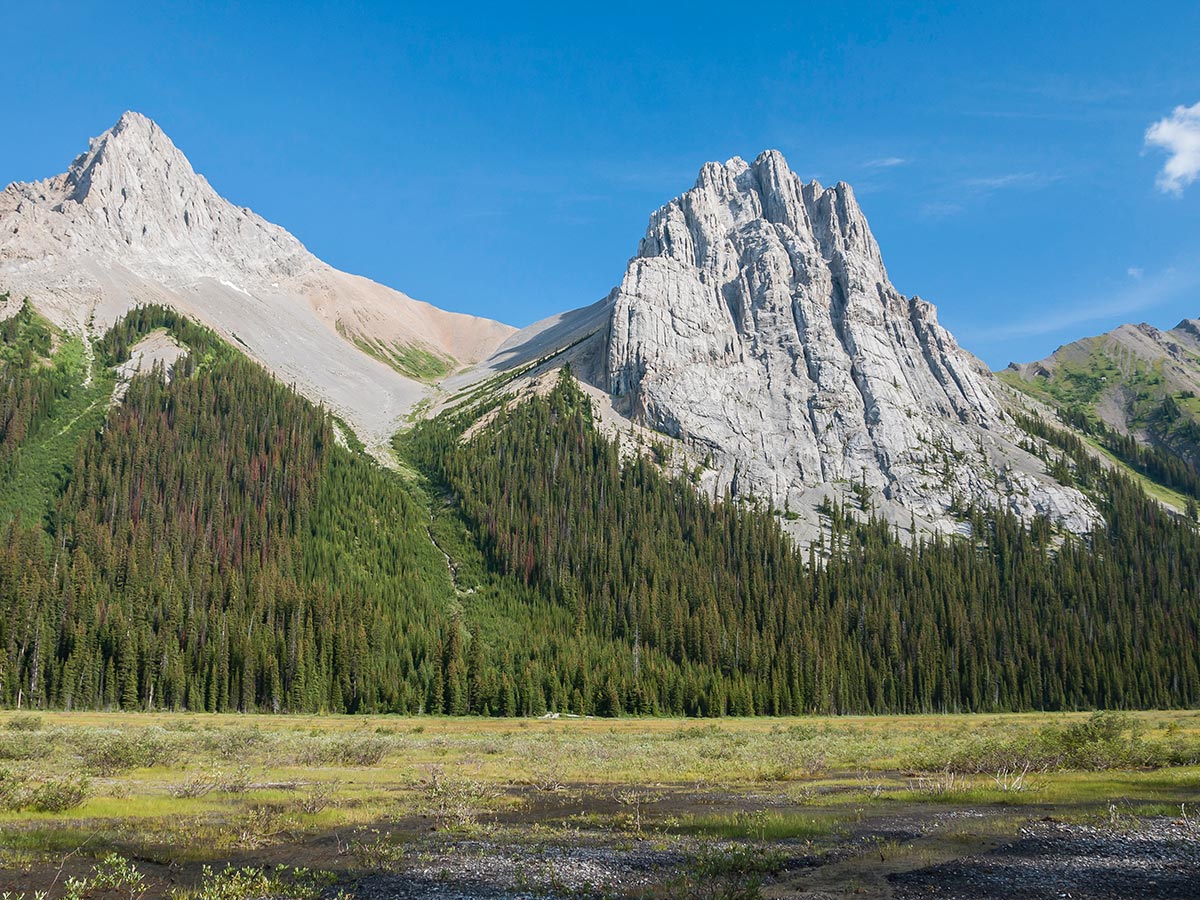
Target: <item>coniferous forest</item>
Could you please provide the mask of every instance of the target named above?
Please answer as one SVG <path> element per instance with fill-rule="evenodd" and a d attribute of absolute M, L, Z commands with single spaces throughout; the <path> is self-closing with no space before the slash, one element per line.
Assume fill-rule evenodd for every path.
<path fill-rule="evenodd" d="M 132 311 L 95 346 L 96 366 L 109 370 L 148 332 L 164 328 L 189 349 L 180 363 L 134 377 L 123 402 L 108 408 L 104 394 L 85 407 L 95 413 L 47 483 L 25 477 L 30 447 L 79 427 L 80 383 L 56 346 L 62 339 L 28 307 L 4 323 L 0 376 L 0 493 L 9 492 L 0 559 L 0 704 L 25 707 L 380 712 L 521 715 L 547 712 L 716 715 L 1187 706 L 1200 702 L 1200 534 L 1150 499 L 1131 478 L 1097 463 L 1079 439 L 1035 419 L 1023 420 L 1032 450 L 1095 497 L 1108 526 L 1079 538 L 993 510 L 966 510 L 973 537 L 910 539 L 883 522 L 833 504 L 826 510 L 829 538 L 801 552 L 761 505 L 706 498 L 644 457 L 625 458 L 594 425 L 588 400 L 566 370 L 548 397 L 458 410 L 417 425 L 396 442 L 414 472 L 391 472 L 351 446 L 336 422 L 201 326 L 161 307 Z M 493 420 L 464 441 L 463 434 L 485 410 Z M 1171 473 L 1174 486 L 1189 486 L 1187 473 Z"/>

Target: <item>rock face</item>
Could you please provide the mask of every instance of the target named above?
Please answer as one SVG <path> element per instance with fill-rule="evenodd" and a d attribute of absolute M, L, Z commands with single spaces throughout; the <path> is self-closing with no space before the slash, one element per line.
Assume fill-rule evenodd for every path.
<path fill-rule="evenodd" d="M 1077 530 L 1095 521 L 1091 507 L 1079 493 L 1050 480 L 1041 464 L 1015 446 L 1021 435 L 1007 422 L 992 376 L 939 325 L 931 303 L 903 296 L 890 284 L 878 247 L 849 185 L 803 184 L 778 152 L 767 151 L 750 164 L 738 159 L 705 165 L 693 189 L 655 212 L 621 284 L 610 295 L 604 378 L 617 403 L 632 419 L 682 440 L 707 457 L 735 493 L 768 496 L 798 512 L 851 485 L 866 484 L 881 511 L 907 526 L 910 513 L 934 528 L 954 528 L 949 511 L 960 501 L 1006 506 L 1023 515 L 1046 514 Z"/>
<path fill-rule="evenodd" d="M 136 303 L 162 302 L 192 314 L 240 345 L 283 379 L 344 414 L 368 440 L 387 441 L 399 420 L 428 388 L 402 369 L 403 360 L 415 354 L 450 369 L 486 358 L 514 329 L 489 320 L 446 312 L 364 279 L 335 270 L 312 255 L 289 232 L 220 197 L 155 123 L 136 113 L 126 113 L 61 175 L 39 182 L 10 185 L 0 196 L 0 290 L 30 297 L 38 309 L 61 326 L 78 330 L 100 330 Z"/>

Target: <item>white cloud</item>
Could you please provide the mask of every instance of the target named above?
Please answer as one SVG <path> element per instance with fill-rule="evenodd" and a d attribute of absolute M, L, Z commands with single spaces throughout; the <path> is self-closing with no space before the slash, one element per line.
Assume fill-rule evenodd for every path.
<path fill-rule="evenodd" d="M 1140 267 L 1131 266 L 1127 270 L 1127 274 L 1132 278 L 1140 281 L 1144 276 L 1144 270 Z"/>
<path fill-rule="evenodd" d="M 908 164 L 910 160 L 900 157 L 891 156 L 869 160 L 862 165 L 866 168 L 892 168 Z"/>
<path fill-rule="evenodd" d="M 1184 188 L 1200 178 L 1200 102 L 1190 107 L 1177 106 L 1169 116 L 1155 123 L 1148 128 L 1145 135 L 1145 145 L 1164 149 L 1170 154 L 1156 181 L 1159 190 L 1179 196 Z"/>

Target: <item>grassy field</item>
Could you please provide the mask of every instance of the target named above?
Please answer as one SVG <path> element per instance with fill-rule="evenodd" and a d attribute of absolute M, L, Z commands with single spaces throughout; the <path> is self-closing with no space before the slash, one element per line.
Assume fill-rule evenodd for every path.
<path fill-rule="evenodd" d="M 365 872 L 403 871 L 465 840 L 526 846 L 530 841 L 605 845 L 638 839 L 696 854 L 715 842 L 747 841 L 761 847 L 829 844 L 880 818 L 925 816 L 956 808 L 983 812 L 992 835 L 1011 831 L 1024 819 L 1052 815 L 1072 823 L 1155 815 L 1179 816 L 1200 801 L 1200 712 L 1115 714 L 863 717 L 723 720 L 485 719 L 89 713 L 0 713 L 0 891 L 66 897 L 67 878 L 120 880 L 111 870 L 132 866 L 142 896 L 250 897 L 255 891 L 214 893 L 226 863 L 268 879 L 280 864 L 309 871 L 290 875 L 295 896 L 340 890 Z"/>

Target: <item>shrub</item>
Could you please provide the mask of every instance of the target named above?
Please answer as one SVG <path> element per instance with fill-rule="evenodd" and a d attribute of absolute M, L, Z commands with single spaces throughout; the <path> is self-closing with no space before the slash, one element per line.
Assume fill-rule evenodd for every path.
<path fill-rule="evenodd" d="M 289 836 L 297 826 L 297 822 L 276 805 L 257 805 L 249 808 L 244 815 L 237 819 L 219 842 L 221 846 L 242 849 L 256 849 L 278 842 L 282 837 Z"/>
<path fill-rule="evenodd" d="M 92 875 L 84 879 L 67 878 L 64 900 L 88 900 L 95 897 L 108 897 L 114 894 L 132 900 L 138 900 L 148 889 L 143 874 L 128 860 L 116 854 L 110 854 L 93 868 Z"/>
<path fill-rule="evenodd" d="M 240 727 L 223 730 L 207 737 L 208 749 L 225 759 L 245 759 L 251 751 L 266 741 L 267 737 L 258 726 L 251 727 Z"/>
<path fill-rule="evenodd" d="M 673 900 L 758 900 L 763 896 L 761 888 L 765 878 L 782 870 L 783 860 L 779 854 L 763 851 L 761 847 L 736 845 L 705 848 L 693 856 L 686 865 L 685 872 L 669 886 L 668 895 Z"/>
<path fill-rule="evenodd" d="M 230 773 L 218 768 L 199 771 L 184 781 L 169 788 L 172 796 L 182 799 L 196 799 L 214 792 L 237 794 L 245 793 L 249 788 L 251 781 L 249 766 L 242 766 Z"/>
<path fill-rule="evenodd" d="M 26 780 L 22 775 L 5 768 L 0 768 L 0 811 L 13 811 L 18 810 L 22 807 L 23 791 Z"/>
<path fill-rule="evenodd" d="M 392 834 L 375 829 L 368 831 L 369 838 L 355 838 L 350 844 L 348 849 L 360 867 L 369 871 L 390 871 L 399 868 L 406 854 L 406 847 L 403 841 Z"/>
<path fill-rule="evenodd" d="M 201 882 L 195 889 L 175 892 L 175 900 L 258 900 L 265 897 L 285 897 L 291 900 L 316 900 L 322 895 L 322 886 L 331 880 L 326 873 L 314 873 L 304 869 L 236 868 L 229 865 L 217 874 L 208 866 L 203 867 Z"/>
<path fill-rule="evenodd" d="M 97 776 L 108 777 L 136 768 L 153 766 L 164 762 L 169 756 L 169 746 L 162 736 L 153 732 L 141 731 L 133 734 L 119 731 L 84 732 L 75 738 L 77 753 L 86 771 Z"/>
<path fill-rule="evenodd" d="M 53 741 L 50 735 L 44 733 L 27 730 L 11 730 L 0 735 L 0 759 L 15 760 L 28 760 L 46 758 L 53 750 Z"/>
<path fill-rule="evenodd" d="M 1152 745 L 1144 739 L 1140 722 L 1128 713 L 1098 711 L 1084 720 L 1045 727 L 1033 734 L 1014 737 L 990 735 L 970 735 L 954 744 L 947 750 L 939 750 L 916 762 L 914 767 L 923 771 L 947 771 L 956 773 L 1002 775 L 1016 772 L 1027 773 L 1058 769 L 1095 771 L 1107 769 L 1162 765 L 1200 756 L 1200 748 L 1177 741 Z"/>
<path fill-rule="evenodd" d="M 310 784 L 298 801 L 298 805 L 303 812 L 312 815 L 318 814 L 328 807 L 338 805 L 337 791 L 341 784 L 337 781 L 323 781 Z"/>
<path fill-rule="evenodd" d="M 86 777 L 49 778 L 35 781 L 21 774 L 0 767 L 0 811 L 11 811 L 32 810 L 40 812 L 63 812 L 79 807 L 90 795 L 90 785 Z"/>
<path fill-rule="evenodd" d="M 11 717 L 6 723 L 5 728 L 10 731 L 27 732 L 36 732 L 41 730 L 43 726 L 43 720 L 40 715 L 29 713 L 18 713 Z"/>
<path fill-rule="evenodd" d="M 90 795 L 90 783 L 86 777 L 79 776 L 62 778 L 52 778 L 38 782 L 24 792 L 21 803 L 22 807 L 41 812 L 58 813 L 74 809 L 82 805 Z"/>
<path fill-rule="evenodd" d="M 427 805 L 428 814 L 435 820 L 436 826 L 445 830 L 468 830 L 476 825 L 480 808 L 490 799 L 491 795 L 487 786 L 475 781 L 447 776 L 440 767 L 434 767 L 424 786 L 424 795 Z"/>
<path fill-rule="evenodd" d="M 384 736 L 369 735 L 345 735 L 328 738 L 321 738 L 307 742 L 301 751 L 300 759 L 305 765 L 316 766 L 357 766 L 366 767 L 379 765 L 392 743 Z"/>
<path fill-rule="evenodd" d="M 1044 729 L 1038 737 L 1048 756 L 1057 756 L 1060 767 L 1077 769 L 1098 770 L 1152 764 L 1153 756 L 1143 739 L 1141 726 L 1131 714 L 1099 710 L 1084 721 L 1071 723 L 1060 729 Z"/>

